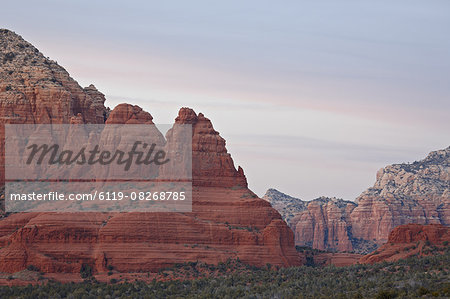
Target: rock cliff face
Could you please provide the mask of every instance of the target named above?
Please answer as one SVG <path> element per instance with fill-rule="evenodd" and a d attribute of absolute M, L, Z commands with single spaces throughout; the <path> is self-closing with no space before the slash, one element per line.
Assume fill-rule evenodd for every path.
<path fill-rule="evenodd" d="M 303 201 L 299 199 L 288 196 L 274 189 L 269 189 L 263 198 L 270 202 L 282 215 L 294 232 L 295 238 L 295 244 L 299 246 L 308 246 L 317 249 L 324 250 L 353 251 L 351 239 L 350 214 L 357 205 L 353 202 L 340 199 L 323 197 L 309 201 Z"/>
<path fill-rule="evenodd" d="M 92 85 L 84 89 L 74 80 L 70 76 L 65 69 L 47 58 L 32 45 L 24 40 L 18 35 L 8 30 L 2 29 L 0 33 L 0 83 L 1 113 L 2 123 L 68 123 L 71 117 L 80 115 L 85 123 L 103 123 L 107 115 L 107 110 L 104 105 L 105 97 Z"/>
<path fill-rule="evenodd" d="M 389 235 L 387 243 L 374 252 L 361 258 L 359 262 L 362 263 L 373 263 L 385 261 L 394 261 L 416 255 L 421 256 L 439 253 L 447 249 L 450 241 L 450 228 L 439 224 L 419 225 L 421 224 L 408 224 L 396 227 Z"/>
<path fill-rule="evenodd" d="M 376 181 L 373 187 L 365 191 L 356 199 L 358 206 L 351 215 L 353 227 L 352 231 L 354 238 L 373 240 L 380 244 L 385 243 L 390 231 L 397 226 L 410 223 L 427 224 L 437 224 L 450 225 L 450 147 L 442 150 L 432 152 L 423 160 L 409 164 L 397 164 L 388 166 L 378 171 Z"/>
<path fill-rule="evenodd" d="M 179 112 L 179 114 L 175 121 L 176 124 L 192 124 L 192 166 L 194 185 L 198 186 L 209 187 L 247 188 L 247 182 L 242 168 L 240 167 L 236 170 L 231 156 L 227 151 L 225 145 L 225 141 L 213 127 L 210 120 L 201 113 L 197 116 L 193 110 L 188 108 L 182 108 Z"/>
<path fill-rule="evenodd" d="M 85 123 L 104 123 L 109 111 L 104 105 L 105 97 L 92 85 L 84 89 L 74 80 L 70 76 L 66 70 L 53 61 L 48 59 L 32 45 L 13 32 L 0 28 L 0 155 L 0 185 L 3 185 L 4 177 L 4 124 L 8 123 L 21 124 L 48 123 L 65 123 L 81 121 Z"/>
<path fill-rule="evenodd" d="M 295 250 L 293 234 L 278 212 L 248 189 L 246 179 L 241 168 L 236 169 L 232 159 L 225 146 L 225 141 L 213 127 L 210 120 L 188 108 L 182 108 L 174 123 L 192 123 L 193 205 L 190 213 L 19 213 L 0 218 L 0 272 L 13 272 L 22 270 L 31 264 L 45 272 L 66 272 L 79 273 L 82 264 L 89 264 L 95 272 L 105 272 L 109 265 L 122 272 L 148 272 L 176 263 L 190 261 L 203 261 L 207 263 L 217 263 L 234 257 L 249 264 L 263 266 L 267 263 L 280 266 L 300 265 L 302 261 Z M 0 36 L 1 63 L 0 100 L 1 123 L 84 123 L 131 124 L 152 123 L 152 116 L 137 106 L 122 104 L 110 112 L 103 104 L 105 97 L 92 86 L 83 89 L 71 78 L 65 70 L 47 59 L 31 45 L 10 31 L 2 30 Z M 168 147 L 172 143 L 168 137 Z"/>
<path fill-rule="evenodd" d="M 290 198 L 275 190 L 269 190 L 264 197 L 281 213 L 294 232 L 297 245 L 304 245 L 323 250 L 354 251 L 364 253 L 370 252 L 378 246 L 386 242 L 390 231 L 397 226 L 410 223 L 450 225 L 450 177 L 449 173 L 450 155 L 450 146 L 446 149 L 432 152 L 423 160 L 409 164 L 397 164 L 388 166 L 378 172 L 374 186 L 365 191 L 356 199 L 356 203 L 347 201 L 324 198 L 308 202 Z"/>
<path fill-rule="evenodd" d="M 351 251 L 353 249 L 351 241 L 349 221 L 349 217 L 356 204 L 352 202 L 334 198 L 320 198 L 308 202 L 307 209 L 295 216 L 291 222 L 295 232 L 296 244 L 302 246 L 310 246 L 317 249 L 326 250 Z"/>

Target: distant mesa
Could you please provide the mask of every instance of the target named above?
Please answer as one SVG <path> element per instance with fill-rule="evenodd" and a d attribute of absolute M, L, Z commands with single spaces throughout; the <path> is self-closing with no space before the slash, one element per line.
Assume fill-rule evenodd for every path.
<path fill-rule="evenodd" d="M 446 226 L 450 225 L 450 146 L 445 149 L 431 152 L 425 159 L 409 164 L 396 164 L 388 166 L 378 171 L 374 186 L 366 190 L 353 202 L 340 199 L 323 197 L 310 201 L 305 201 L 292 197 L 270 188 L 263 198 L 270 202 L 274 208 L 278 210 L 294 232 L 296 245 L 307 246 L 322 250 L 347 251 L 352 251 L 360 253 L 368 253 L 387 242 L 390 231 L 400 225 L 411 223 L 424 224 L 441 224 Z"/>
<path fill-rule="evenodd" d="M 274 189 L 269 189 L 266 193 L 263 198 L 271 203 L 273 207 L 279 211 L 289 226 L 293 229 L 295 237 L 295 242 L 297 246 L 306 246 L 321 250 L 338 251 L 355 251 L 349 235 L 348 228 L 350 220 L 350 214 L 357 205 L 353 202 L 335 198 L 322 197 L 309 201 L 304 201 L 300 199 L 291 197 Z"/>

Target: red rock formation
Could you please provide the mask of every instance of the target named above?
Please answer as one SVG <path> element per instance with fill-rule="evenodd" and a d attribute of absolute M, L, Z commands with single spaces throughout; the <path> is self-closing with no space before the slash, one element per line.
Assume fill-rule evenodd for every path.
<path fill-rule="evenodd" d="M 421 224 L 409 224 L 399 226 L 390 232 L 387 243 L 382 246 L 374 252 L 365 256 L 360 259 L 359 263 L 373 263 L 385 261 L 394 261 L 415 255 L 422 256 L 441 252 L 447 248 L 450 241 L 450 228 L 439 224 L 419 225 Z"/>
<path fill-rule="evenodd" d="M 242 173 L 234 168 L 232 159 L 224 147 L 225 142 L 212 127 L 210 121 L 200 114 L 198 118 L 191 109 L 183 108 L 180 112 L 180 116 L 190 114 L 193 121 L 193 157 L 194 165 L 193 176 L 194 184 L 192 213 L 121 213 L 117 214 L 95 213 L 80 213 L 64 214 L 48 213 L 34 214 L 21 223 L 20 228 L 16 231 L 5 229 L 2 236 L 4 248 L 0 249 L 0 271 L 12 272 L 21 270 L 31 264 L 38 266 L 43 272 L 79 272 L 81 265 L 85 263 L 92 265 L 95 271 L 105 271 L 108 265 L 114 266 L 118 271 L 129 272 L 153 271 L 175 263 L 200 260 L 211 264 L 231 258 L 237 258 L 246 263 L 262 266 L 268 263 L 280 266 L 299 265 L 301 260 L 294 248 L 293 233 L 287 226 L 277 211 L 272 208 L 268 202 L 258 198 L 244 186 L 245 178 Z M 0 221 L 0 229 L 5 224 L 22 220 L 23 216 L 16 213 Z M 217 174 L 202 169 L 197 167 L 216 167 Z M 206 174 L 210 176 L 211 183 L 206 182 Z M 110 117 L 117 115 L 114 108 Z M 181 117 L 177 117 L 177 122 L 181 122 Z M 228 167 L 223 171 L 218 167 Z"/>
<path fill-rule="evenodd" d="M 450 228 L 442 225 L 436 224 L 425 225 L 415 224 L 409 224 L 405 225 L 399 226 L 392 231 L 389 235 L 387 244 L 400 244 L 411 243 L 419 241 L 428 241 L 432 244 L 440 245 L 445 241 L 450 241 Z"/>
<path fill-rule="evenodd" d="M 177 124 L 192 124 L 193 196 L 192 213 L 38 213 L 12 214 L 0 219 L 0 271 L 11 272 L 22 270 L 30 264 L 45 272 L 60 272 L 79 273 L 82 264 L 88 264 L 97 272 L 105 271 L 112 264 L 118 271 L 129 272 L 151 271 L 176 263 L 196 260 L 211 263 L 237 258 L 246 263 L 262 266 L 268 263 L 281 266 L 300 265 L 301 261 L 294 247 L 293 233 L 284 222 L 278 212 L 248 189 L 246 179 L 241 168 L 236 169 L 232 159 L 225 146 L 225 141 L 202 114 L 196 115 L 192 109 L 182 108 L 176 120 Z M 0 95 L 1 123 L 102 123 L 106 120 L 106 124 L 152 124 L 152 116 L 135 105 L 121 104 L 110 112 L 103 105 L 105 97 L 92 86 L 82 89 L 68 74 L 65 70 L 39 53 L 34 47 L 12 32 L 2 30 L 0 34 L 3 63 L 1 70 Z"/>
<path fill-rule="evenodd" d="M 153 117 L 147 112 L 143 111 L 143 109 L 138 106 L 134 106 L 129 104 L 124 103 L 116 106 L 110 113 L 105 123 L 108 124 L 153 124 Z"/>
<path fill-rule="evenodd" d="M 24 219 L 22 214 L 14 214 L 0 221 L 0 226 L 3 230 L 0 258 L 0 271 L 11 272 L 22 270 L 28 265 L 35 265 L 45 272 L 69 272 L 78 273 L 83 262 L 92 265 L 95 271 L 106 271 L 106 266 L 111 265 L 120 272 L 141 272 L 153 271 L 172 264 L 198 260 L 210 263 L 215 263 L 232 258 L 237 258 L 246 263 L 262 266 L 267 263 L 284 266 L 301 264 L 299 258 L 293 247 L 293 236 L 291 231 L 268 204 L 257 198 L 241 198 L 247 191 L 204 187 L 196 187 L 194 191 L 194 204 L 192 213 L 125 213 L 116 214 L 96 213 L 84 213 L 61 214 L 51 213 L 33 214 Z"/>
<path fill-rule="evenodd" d="M 240 167 L 236 170 L 232 159 L 225 146 L 225 141 L 213 127 L 210 120 L 201 113 L 197 116 L 193 110 L 188 108 L 181 108 L 175 122 L 177 124 L 192 124 L 192 172 L 194 186 L 247 188 L 247 182 L 243 171 Z"/>
<path fill-rule="evenodd" d="M 305 246 L 310 246 L 317 249 L 324 250 L 353 251 L 353 247 L 349 234 L 349 227 L 348 220 L 349 216 L 356 205 L 351 202 L 335 199 L 323 198 L 311 201 L 307 206 L 306 210 L 297 214 L 292 220 L 291 223 L 295 233 L 296 245 Z"/>

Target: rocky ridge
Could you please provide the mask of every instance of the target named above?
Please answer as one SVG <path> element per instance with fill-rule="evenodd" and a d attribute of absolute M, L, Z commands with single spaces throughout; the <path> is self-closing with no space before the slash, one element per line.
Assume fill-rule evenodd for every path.
<path fill-rule="evenodd" d="M 358 206 L 351 215 L 353 227 L 352 232 L 354 237 L 366 240 L 375 240 L 379 244 L 385 243 L 391 230 L 400 225 L 411 223 L 426 224 L 437 224 L 450 225 L 450 146 L 445 149 L 431 152 L 425 159 L 412 163 L 396 164 L 388 166 L 378 171 L 375 184 L 360 195 L 356 200 Z"/>
<path fill-rule="evenodd" d="M 288 195 L 281 192 L 272 188 L 267 190 L 265 195 L 262 198 L 270 202 L 273 207 L 282 214 L 287 224 L 291 226 L 291 222 L 295 215 L 307 209 L 308 202 L 302 200 Z"/>
<path fill-rule="evenodd" d="M 71 77 L 66 70 L 55 62 L 45 57 L 38 49 L 18 35 L 11 31 L 4 29 L 0 29 L 0 165 L 0 185 L 3 185 L 4 177 L 4 124 L 67 123 L 75 122 L 90 123 L 104 123 L 109 113 L 109 109 L 104 106 L 105 98 L 93 85 L 83 88 Z"/>
<path fill-rule="evenodd" d="M 310 246 L 322 250 L 353 251 L 361 253 L 367 253 L 373 250 L 378 246 L 385 243 L 391 230 L 400 225 L 411 223 L 426 224 L 437 224 L 450 225 L 450 177 L 449 173 L 450 155 L 450 147 L 445 149 L 432 152 L 423 160 L 408 164 L 396 164 L 388 166 L 378 171 L 375 184 L 360 195 L 355 202 L 323 198 L 322 200 L 304 201 L 293 199 L 271 188 L 263 198 L 269 201 L 283 216 L 293 230 L 296 238 L 296 244 L 302 246 Z"/>

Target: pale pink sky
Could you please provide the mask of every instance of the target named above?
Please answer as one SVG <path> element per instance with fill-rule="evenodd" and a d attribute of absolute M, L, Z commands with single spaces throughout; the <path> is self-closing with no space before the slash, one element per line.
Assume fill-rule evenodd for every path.
<path fill-rule="evenodd" d="M 62 3 L 58 1 L 16 1 L 3 4 L 0 13 L 0 26 L 17 32 L 62 66 L 83 86 L 93 84 L 106 95 L 110 108 L 121 102 L 138 104 L 151 113 L 157 123 L 171 123 L 181 106 L 189 106 L 209 117 L 224 138 L 236 164 L 243 167 L 251 187 L 259 196 L 272 187 L 305 200 L 324 195 L 353 199 L 374 182 L 376 171 L 387 164 L 420 160 L 430 151 L 448 147 L 450 138 L 449 102 L 450 88 L 450 1 L 435 1 L 333 1 L 289 1 L 282 4 L 268 1 L 229 1 L 213 5 L 206 1 L 173 2 L 131 1 L 125 5 L 118 1 Z"/>

